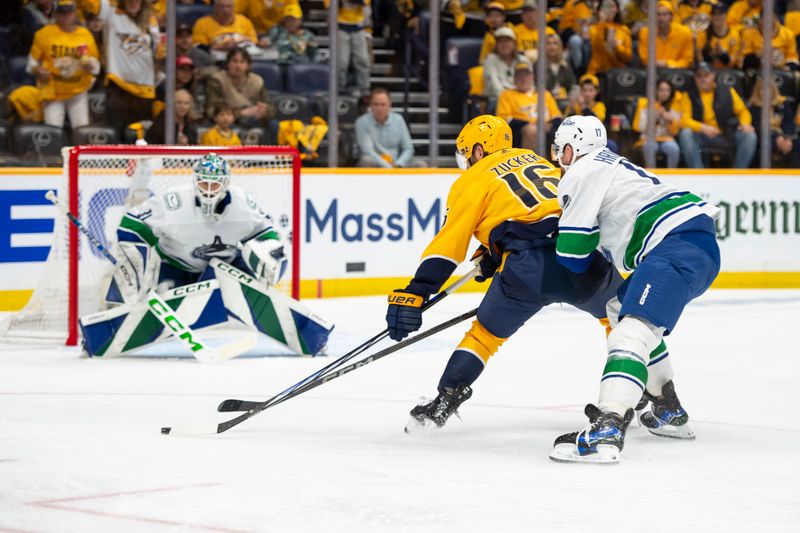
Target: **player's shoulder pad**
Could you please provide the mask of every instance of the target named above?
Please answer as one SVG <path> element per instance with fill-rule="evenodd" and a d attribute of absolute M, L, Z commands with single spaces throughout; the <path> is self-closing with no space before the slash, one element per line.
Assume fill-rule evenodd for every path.
<path fill-rule="evenodd" d="M 160 207 L 168 212 L 173 211 L 179 211 L 183 209 L 194 205 L 195 193 L 193 185 L 183 184 L 168 189 L 161 194 L 160 199 Z"/>
<path fill-rule="evenodd" d="M 255 211 L 260 211 L 259 207 L 253 195 L 249 191 L 237 186 L 231 185 L 228 190 L 228 191 L 231 196 L 232 203 L 238 207 L 248 206 L 251 209 Z"/>

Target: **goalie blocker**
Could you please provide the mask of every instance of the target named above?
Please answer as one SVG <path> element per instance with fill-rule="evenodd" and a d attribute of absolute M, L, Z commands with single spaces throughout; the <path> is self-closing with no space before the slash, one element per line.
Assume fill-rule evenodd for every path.
<path fill-rule="evenodd" d="M 311 312 L 297 301 L 275 290 L 267 288 L 254 277 L 218 259 L 212 259 L 199 282 L 175 288 L 161 294 L 164 301 L 195 331 L 228 323 L 230 317 L 284 345 L 294 353 L 304 355 L 317 355 L 324 347 L 334 325 Z M 84 340 L 84 348 L 90 357 L 123 355 L 150 346 L 180 333 L 180 324 L 169 330 L 157 319 L 155 313 L 170 312 L 162 309 L 151 309 L 146 300 L 90 315 L 80 318 L 80 326 Z"/>

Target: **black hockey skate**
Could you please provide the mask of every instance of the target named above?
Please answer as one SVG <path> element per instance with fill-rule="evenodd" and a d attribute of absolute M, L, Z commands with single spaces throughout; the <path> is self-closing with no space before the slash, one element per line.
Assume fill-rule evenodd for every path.
<path fill-rule="evenodd" d="M 648 406 L 648 401 L 652 404 L 649 410 L 642 412 L 639 416 L 640 423 L 651 433 L 655 435 L 673 438 L 689 440 L 695 439 L 695 435 L 688 424 L 689 417 L 687 412 L 682 407 L 675 391 L 673 382 L 670 380 L 662 386 L 662 395 L 657 397 L 650 395 L 646 391 L 636 408 L 637 412 L 643 411 Z"/>
<path fill-rule="evenodd" d="M 557 438 L 554 444 L 554 448 L 549 457 L 554 461 L 563 462 L 617 463 L 624 444 L 625 433 L 633 417 L 633 410 L 629 409 L 623 417 L 615 413 L 603 413 L 595 405 L 588 404 L 585 409 L 585 413 L 591 422 L 584 430 L 563 435 Z"/>
<path fill-rule="evenodd" d="M 440 390 L 436 398 L 427 403 L 416 406 L 410 411 L 411 419 L 404 429 L 405 433 L 410 433 L 419 428 L 427 428 L 431 429 L 443 427 L 452 414 L 459 416 L 457 410 L 460 405 L 471 397 L 472 391 L 471 386 L 461 383 L 455 389 L 449 388 L 445 388 Z"/>

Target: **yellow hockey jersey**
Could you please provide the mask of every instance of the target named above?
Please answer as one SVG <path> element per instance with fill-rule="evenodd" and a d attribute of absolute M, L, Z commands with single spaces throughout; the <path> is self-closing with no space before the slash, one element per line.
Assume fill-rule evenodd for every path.
<path fill-rule="evenodd" d="M 285 7 L 291 4 L 299 6 L 298 0 L 273 0 L 266 2 L 263 0 L 235 0 L 235 9 L 236 13 L 243 15 L 251 21 L 257 33 L 260 34 L 268 32 L 271 28 L 279 24 L 282 20 Z"/>
<path fill-rule="evenodd" d="M 467 170 L 452 184 L 448 196 L 445 223 L 422 254 L 423 261 L 428 258 L 443 258 L 457 264 L 465 259 L 472 236 L 485 246 L 492 247 L 495 252 L 501 252 L 511 239 L 525 239 L 529 237 L 542 237 L 550 233 L 557 224 L 560 209 L 557 199 L 557 187 L 561 173 L 547 160 L 530 150 L 513 148 L 501 150 L 487 156 Z"/>
<path fill-rule="evenodd" d="M 253 25 L 248 18 L 236 13 L 233 23 L 229 25 L 222 25 L 211 15 L 202 17 L 196 21 L 192 31 L 192 39 L 195 45 L 200 45 L 211 46 L 225 39 L 232 39 L 236 41 L 244 40 L 254 43 L 257 41 L 257 35 Z"/>
<path fill-rule="evenodd" d="M 94 37 L 85 27 L 77 26 L 73 32 L 64 32 L 55 24 L 48 24 L 36 32 L 29 54 L 31 59 L 50 72 L 51 76 L 47 82 L 39 84 L 40 96 L 44 101 L 65 100 L 88 90 L 94 82 L 95 76 L 83 67 L 93 57 L 94 74 L 99 74 L 99 53 Z"/>
<path fill-rule="evenodd" d="M 241 146 L 242 143 L 238 135 L 235 131 L 229 130 L 226 132 L 221 131 L 216 125 L 208 130 L 201 136 L 200 143 L 201 145 L 210 146 Z"/>

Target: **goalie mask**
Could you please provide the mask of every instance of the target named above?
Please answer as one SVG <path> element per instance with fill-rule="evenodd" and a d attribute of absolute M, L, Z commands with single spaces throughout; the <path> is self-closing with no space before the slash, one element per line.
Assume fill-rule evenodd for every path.
<path fill-rule="evenodd" d="M 227 193 L 230 181 L 230 168 L 228 163 L 221 157 L 212 152 L 199 159 L 193 168 L 195 183 L 195 193 L 204 216 L 211 218 L 215 215 L 217 206 Z"/>

